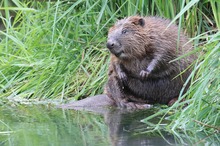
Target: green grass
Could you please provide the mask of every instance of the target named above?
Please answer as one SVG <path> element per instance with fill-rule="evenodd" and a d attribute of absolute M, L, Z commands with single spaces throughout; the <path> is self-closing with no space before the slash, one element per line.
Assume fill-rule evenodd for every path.
<path fill-rule="evenodd" d="M 89 7 L 97 6 L 99 4 L 87 3 L 68 3 L 62 2 L 43 4 L 38 2 L 31 4 L 35 7 L 33 11 L 26 11 L 21 8 L 21 11 L 17 11 L 22 19 L 15 16 L 14 23 L 10 19 L 2 19 L 6 26 L 8 26 L 6 32 L 2 31 L 0 32 L 2 40 L 1 43 L 1 85 L 2 87 L 1 92 L 5 93 L 0 96 L 4 98 L 7 97 L 42 98 L 56 98 L 77 97 L 87 94 L 94 94 L 100 92 L 105 79 L 107 66 L 107 52 L 104 48 L 105 44 L 104 45 L 107 29 L 103 29 L 104 33 L 97 34 L 98 28 L 94 17 L 97 13 L 93 12 L 91 15 L 90 12 L 80 11 Z M 79 13 L 75 14 L 77 10 Z M 16 27 L 9 27 L 13 25 Z"/>
<path fill-rule="evenodd" d="M 106 39 L 108 28 L 118 19 L 130 15 L 140 14 L 141 15 L 156 15 L 171 19 L 177 23 L 191 38 L 199 55 L 199 59 L 196 62 L 195 68 L 191 76 L 191 87 L 186 94 L 180 98 L 186 98 L 190 105 L 183 109 L 178 107 L 185 103 L 176 104 L 169 108 L 156 113 L 168 115 L 173 112 L 169 117 L 172 121 L 164 130 L 174 133 L 179 130 L 184 132 L 191 131 L 191 133 L 198 131 L 203 131 L 208 135 L 212 133 L 219 133 L 220 121 L 220 98 L 220 80 L 219 76 L 220 70 L 220 31 L 220 3 L 215 0 L 188 0 L 170 1 L 164 2 L 164 0 L 142 0 L 138 1 L 130 0 L 114 0 L 110 1 L 104 0 L 78 0 L 74 1 L 62 0 L 48 2 L 21 0 L 4 0 L 0 2 L 0 21 L 1 19 L 0 42 L 0 103 L 3 104 L 8 101 L 21 101 L 25 99 L 49 100 L 57 100 L 62 102 L 102 93 L 104 83 L 106 83 L 109 58 L 109 54 L 105 46 Z M 156 130 L 161 128 L 160 123 L 154 126 Z M 156 115 L 153 115 L 142 121 L 147 123 L 148 119 Z"/>

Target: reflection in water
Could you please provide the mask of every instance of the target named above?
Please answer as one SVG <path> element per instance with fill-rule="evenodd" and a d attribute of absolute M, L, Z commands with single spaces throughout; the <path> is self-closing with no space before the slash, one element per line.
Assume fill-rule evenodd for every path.
<path fill-rule="evenodd" d="M 1 113 L 0 117 L 2 122 L 6 124 L 0 123 L 1 132 L 6 131 L 11 131 L 14 133 L 0 133 L 0 145 L 32 146 L 47 145 L 65 145 L 63 146 L 74 145 L 78 146 L 85 145 L 98 145 L 102 146 L 115 145 L 125 146 L 130 145 L 143 145 L 156 144 L 160 143 L 166 146 L 167 142 L 165 140 L 158 136 L 134 135 L 138 128 L 142 128 L 147 125 L 139 122 L 139 121 L 148 115 L 151 111 L 134 112 L 130 113 L 126 111 L 109 109 L 101 109 L 99 110 L 101 114 L 92 114 L 87 112 L 83 112 L 71 110 L 65 110 L 53 108 L 42 106 L 20 106 L 16 107 L 10 108 L 5 107 L 0 109 Z M 172 138 L 168 137 L 169 141 L 173 141 Z"/>
<path fill-rule="evenodd" d="M 114 109 L 100 109 L 97 114 L 80 111 L 58 109 L 53 107 L 39 106 L 23 106 L 11 107 L 0 107 L 0 145 L 5 146 L 53 146 L 94 146 L 132 146 L 165 145 L 176 144 L 172 135 L 164 134 L 164 138 L 157 134 L 141 134 L 137 132 L 143 131 L 148 128 L 146 124 L 141 123 L 140 120 L 152 114 L 153 109 L 142 111 L 126 111 Z M 153 119 L 156 121 L 160 119 Z"/>
<path fill-rule="evenodd" d="M 106 139 L 108 136 L 107 129 L 104 125 L 103 117 L 98 115 L 94 115 L 86 113 L 71 110 L 67 111 L 62 111 L 61 109 L 45 107 L 45 106 L 21 106 L 17 107 L 9 108 L 3 107 L 5 108 L 0 107 L 0 128 L 0 145 L 3 146 L 66 146 L 78 146 L 89 145 L 90 143 L 102 146 L 107 145 L 110 143 Z M 7 134 L 7 131 L 11 131 L 14 133 L 9 133 Z M 1 133 L 1 132 L 6 132 L 5 134 Z"/>
<path fill-rule="evenodd" d="M 136 133 L 142 129 L 146 129 L 147 125 L 139 121 L 141 120 L 152 114 L 152 110 L 138 111 L 134 111 L 131 113 L 127 111 L 117 110 L 113 110 L 105 114 L 105 120 L 107 124 L 109 129 L 109 133 L 112 145 L 115 146 L 140 146 L 159 145 L 164 146 L 172 144 L 176 143 L 175 142 L 173 136 L 172 136 L 165 134 L 163 139 L 160 135 L 149 135 Z"/>

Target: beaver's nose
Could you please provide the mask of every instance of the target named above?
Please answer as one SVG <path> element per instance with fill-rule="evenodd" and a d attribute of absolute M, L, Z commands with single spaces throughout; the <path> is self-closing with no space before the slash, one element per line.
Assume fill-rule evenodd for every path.
<path fill-rule="evenodd" d="M 115 46 L 115 42 L 110 40 L 108 40 L 106 45 L 109 50 L 113 49 Z"/>

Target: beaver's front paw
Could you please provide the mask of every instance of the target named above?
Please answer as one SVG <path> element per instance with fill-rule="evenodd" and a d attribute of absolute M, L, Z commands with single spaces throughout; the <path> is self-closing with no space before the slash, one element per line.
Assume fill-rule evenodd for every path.
<path fill-rule="evenodd" d="M 118 75 L 120 80 L 126 85 L 127 85 L 127 76 L 125 72 L 119 72 Z"/>
<path fill-rule="evenodd" d="M 151 71 L 145 70 L 141 70 L 140 75 L 141 78 L 144 79 L 145 79 L 149 76 L 150 72 Z"/>

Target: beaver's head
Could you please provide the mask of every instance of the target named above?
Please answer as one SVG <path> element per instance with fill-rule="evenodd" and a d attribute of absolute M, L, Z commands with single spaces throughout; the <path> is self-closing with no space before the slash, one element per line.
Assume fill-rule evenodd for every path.
<path fill-rule="evenodd" d="M 144 55 L 146 42 L 145 31 L 145 19 L 139 16 L 132 16 L 118 21 L 114 26 L 109 29 L 107 44 L 107 48 L 111 51 L 110 52 L 120 59 L 130 59 L 136 57 L 134 58 L 139 58 Z"/>

